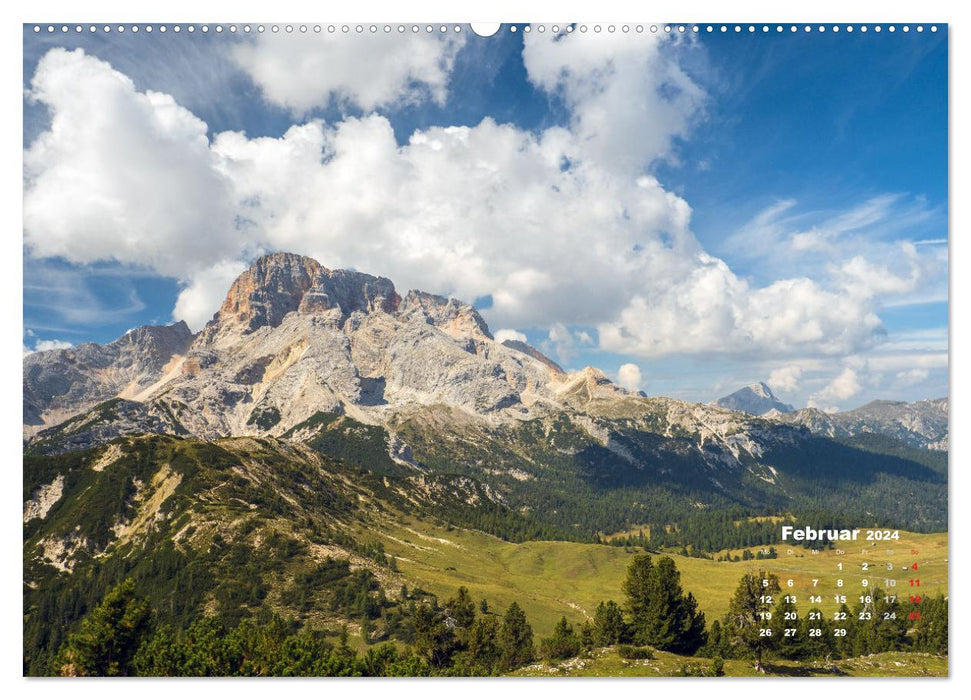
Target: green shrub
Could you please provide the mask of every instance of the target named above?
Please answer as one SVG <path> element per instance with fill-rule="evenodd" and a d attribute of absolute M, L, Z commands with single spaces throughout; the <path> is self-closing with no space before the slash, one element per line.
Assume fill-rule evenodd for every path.
<path fill-rule="evenodd" d="M 654 650 L 649 647 L 640 647 L 626 644 L 622 644 L 617 647 L 618 654 L 620 658 L 632 660 L 655 659 Z"/>

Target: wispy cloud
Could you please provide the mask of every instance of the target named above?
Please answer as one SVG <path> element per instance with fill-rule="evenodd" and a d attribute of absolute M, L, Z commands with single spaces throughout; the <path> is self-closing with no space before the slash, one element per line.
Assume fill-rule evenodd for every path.
<path fill-rule="evenodd" d="M 52 261 L 42 261 L 26 256 L 24 262 L 24 326 L 30 329 L 52 332 L 75 332 L 78 327 L 98 327 L 126 321 L 147 307 L 133 286 L 133 280 L 148 273 L 127 267 L 101 265 L 92 267 L 66 265 Z"/>

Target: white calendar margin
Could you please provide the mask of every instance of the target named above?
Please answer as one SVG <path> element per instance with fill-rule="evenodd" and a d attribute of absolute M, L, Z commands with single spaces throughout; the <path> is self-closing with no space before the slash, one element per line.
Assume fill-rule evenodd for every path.
<path fill-rule="evenodd" d="M 714 692 L 720 697 L 760 697 L 782 694 L 795 700 L 859 696 L 861 692 L 890 692 L 916 700 L 952 697 L 971 675 L 963 661 L 971 645 L 956 632 L 970 625 L 969 606 L 959 598 L 951 601 L 950 679 L 562 679 L 415 679 L 117 680 L 22 679 L 22 529 L 19 480 L 22 450 L 20 397 L 22 390 L 22 168 L 22 24 L 28 22 L 243 22 L 247 21 L 336 22 L 638 22 L 827 23 L 948 22 L 950 99 L 950 268 L 970 264 L 958 232 L 971 221 L 959 205 L 968 201 L 968 136 L 958 123 L 970 124 L 967 50 L 960 41 L 971 42 L 971 14 L 944 0 L 884 0 L 861 9 L 845 0 L 814 0 L 797 4 L 756 0 L 683 0 L 669 4 L 615 0 L 564 0 L 532 8 L 514 0 L 466 3 L 431 0 L 407 3 L 378 0 L 336 4 L 295 0 L 242 0 L 204 5 L 197 0 L 167 0 L 163 3 L 50 0 L 3 10 L 0 72 L 5 102 L 0 116 L 6 137 L 2 161 L 4 225 L 0 255 L 0 290 L 15 318 L 4 319 L 9 332 L 0 347 L 2 372 L 0 419 L 6 484 L 2 506 L 2 553 L 9 572 L 2 579 L 1 682 L 9 697 L 98 699 L 136 695 L 147 700 L 172 696 L 205 697 L 229 692 L 235 697 L 264 699 L 267 693 L 292 693 L 297 696 L 391 696 L 405 700 L 460 696 L 465 700 L 502 696 L 523 697 L 554 693 L 564 698 L 600 698 L 606 693 L 635 696 Z M 969 274 L 953 276 L 949 296 L 950 440 L 950 495 L 950 543 L 967 541 L 968 518 L 959 506 L 970 480 L 960 458 L 971 453 L 971 441 L 966 436 L 971 373 L 955 359 L 968 352 Z M 969 563 L 959 557 L 949 571 L 949 592 L 963 589 Z"/>

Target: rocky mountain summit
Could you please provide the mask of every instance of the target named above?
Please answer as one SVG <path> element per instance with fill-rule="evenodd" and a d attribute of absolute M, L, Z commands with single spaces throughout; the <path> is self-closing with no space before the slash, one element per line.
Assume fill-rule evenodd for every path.
<path fill-rule="evenodd" d="M 773 393 L 770 387 L 765 382 L 759 382 L 742 388 L 729 395 L 713 401 L 711 405 L 756 415 L 764 415 L 771 411 L 776 411 L 780 413 L 787 413 L 793 410 L 793 406 L 781 402 Z"/>

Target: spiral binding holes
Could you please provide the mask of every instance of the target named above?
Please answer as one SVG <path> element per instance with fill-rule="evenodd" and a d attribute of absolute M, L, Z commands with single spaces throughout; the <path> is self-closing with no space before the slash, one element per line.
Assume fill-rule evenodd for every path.
<path fill-rule="evenodd" d="M 807 25 L 702 25 L 667 24 L 657 25 L 575 24 L 508 24 L 508 33 L 574 33 L 599 35 L 620 33 L 624 34 L 649 32 L 656 35 L 660 30 L 667 34 L 731 33 L 741 35 L 749 34 L 790 33 L 844 34 L 863 33 L 918 34 L 926 32 L 938 33 L 938 25 Z M 233 34 L 266 33 L 266 25 L 204 25 L 137 25 L 57 25 L 31 25 L 34 34 L 75 33 L 115 33 L 120 34 L 183 33 L 208 35 L 228 33 Z M 354 25 L 326 25 L 326 33 L 360 34 L 365 35 L 418 33 L 446 35 L 465 31 L 461 25 L 358 24 Z M 320 34 L 325 30 L 321 25 L 287 24 L 282 26 L 285 34 Z M 282 25 L 269 25 L 269 32 L 280 34 Z"/>

